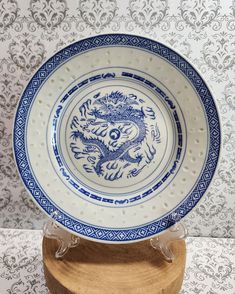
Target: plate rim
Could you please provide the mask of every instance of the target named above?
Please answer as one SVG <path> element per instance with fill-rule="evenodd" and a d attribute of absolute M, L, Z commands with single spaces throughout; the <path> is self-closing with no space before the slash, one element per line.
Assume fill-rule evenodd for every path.
<path fill-rule="evenodd" d="M 188 201 L 193 192 L 190 193 L 188 197 L 183 199 L 180 205 L 175 208 L 163 218 L 168 217 L 168 223 L 156 231 L 145 230 L 146 234 L 141 234 L 140 231 L 156 223 L 162 222 L 162 218 L 153 221 L 147 224 L 141 225 L 137 228 L 131 229 L 112 229 L 102 228 L 85 224 L 79 220 L 73 220 L 52 203 L 42 192 L 43 196 L 53 209 L 50 212 L 46 207 L 41 205 L 35 197 L 23 178 L 18 161 L 16 149 L 16 131 L 18 112 L 20 106 L 31 83 L 36 76 L 50 60 L 53 61 L 53 58 L 64 52 L 68 48 L 73 48 L 77 43 L 80 48 L 82 43 L 82 42 L 95 40 L 97 38 L 103 39 L 101 43 L 105 42 L 105 38 L 109 36 L 113 38 L 122 37 L 126 38 L 125 43 L 119 42 L 115 42 L 114 44 L 106 43 L 107 46 L 111 45 L 132 46 L 135 48 L 143 48 L 147 51 L 157 55 L 154 51 L 142 46 L 136 46 L 136 44 L 126 44 L 131 41 L 129 40 L 134 38 L 151 43 L 156 44 L 161 48 L 165 49 L 170 53 L 176 54 L 178 59 L 181 59 L 187 65 L 192 68 L 193 72 L 197 74 L 207 90 L 215 110 L 215 115 L 217 119 L 216 123 L 218 127 L 218 134 L 219 140 L 217 153 L 215 158 L 216 162 L 215 166 L 210 176 L 209 182 L 199 198 L 194 202 L 193 206 L 182 214 L 180 218 L 184 218 L 198 203 L 206 193 L 210 186 L 218 168 L 221 158 L 222 134 L 221 119 L 219 111 L 218 103 L 214 97 L 214 93 L 204 78 L 202 74 L 187 57 L 182 56 L 178 51 L 167 44 L 162 43 L 157 40 L 136 34 L 116 33 L 109 33 L 105 34 L 92 35 L 78 40 L 65 46 L 44 61 L 41 66 L 32 73 L 31 77 L 24 88 L 17 104 L 13 124 L 12 140 L 13 154 L 19 176 L 34 203 L 47 215 L 51 218 L 61 227 L 72 233 L 84 238 L 94 241 L 105 243 L 111 243 L 115 244 L 120 243 L 130 243 L 148 239 L 154 236 L 162 233 L 169 228 L 175 223 L 173 215 L 175 211 Z M 69 226 L 65 224 L 66 218 L 79 226 L 86 227 L 86 229 L 93 229 L 95 236 L 90 234 L 85 233 L 78 232 L 75 227 L 71 228 L 70 222 L 68 222 Z M 68 56 L 63 62 L 76 55 L 92 48 L 103 48 L 99 45 L 97 46 L 92 46 Z M 201 175 L 196 180 L 200 179 L 193 189 L 194 191 L 204 174 L 209 155 L 210 143 L 208 151 L 208 154 L 205 160 L 206 164 Z M 124 239 L 121 235 L 122 233 L 126 236 L 131 234 L 131 231 L 135 231 L 140 230 L 135 237 L 129 237 Z M 184 72 L 176 65 L 174 65 L 180 73 L 186 76 L 195 88 L 196 88 L 194 84 Z M 56 211 L 60 211 L 56 219 L 52 214 Z M 56 70 L 57 66 L 50 71 L 50 73 Z M 161 54 L 161 58 L 166 59 L 166 57 Z M 102 234 L 97 234 L 97 231 L 101 231 Z M 210 124 L 207 124 L 209 128 L 211 132 Z M 206 110 L 207 119 L 208 121 L 208 114 Z M 110 239 L 108 234 L 112 235 Z M 117 239 L 113 239 L 114 233 L 115 237 Z M 197 91 L 197 94 L 201 97 Z M 204 105 L 203 100 L 202 103 Z"/>

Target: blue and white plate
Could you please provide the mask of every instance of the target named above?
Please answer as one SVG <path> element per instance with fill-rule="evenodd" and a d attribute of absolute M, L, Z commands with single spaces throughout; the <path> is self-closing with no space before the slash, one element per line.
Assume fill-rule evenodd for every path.
<path fill-rule="evenodd" d="M 195 69 L 181 56 L 164 45 L 152 40 L 138 36 L 119 34 L 95 36 L 75 43 L 57 53 L 44 64 L 31 79 L 20 100 L 16 114 L 14 130 L 14 142 L 15 156 L 20 174 L 25 185 L 39 206 L 49 215 L 58 210 L 57 221 L 65 228 L 80 236 L 102 242 L 118 243 L 131 242 L 151 237 L 170 227 L 174 222 L 174 216 L 183 217 L 193 208 L 204 194 L 210 183 L 217 164 L 220 146 L 220 128 L 217 110 L 211 94 L 204 81 Z"/>

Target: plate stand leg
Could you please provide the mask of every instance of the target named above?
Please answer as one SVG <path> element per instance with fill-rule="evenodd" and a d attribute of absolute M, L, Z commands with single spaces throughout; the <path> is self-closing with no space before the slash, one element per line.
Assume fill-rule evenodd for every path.
<path fill-rule="evenodd" d="M 58 243 L 58 248 L 55 253 L 55 258 L 58 259 L 62 258 L 69 250 L 71 248 L 73 248 L 79 246 L 80 241 L 79 237 L 72 234 L 62 228 L 58 225 L 57 225 L 55 221 L 58 217 L 58 213 L 59 212 L 55 211 L 51 214 L 52 218 L 52 219 L 48 220 L 48 222 L 44 225 L 43 232 L 44 237 L 51 239 L 56 239 Z"/>
<path fill-rule="evenodd" d="M 180 221 L 180 217 L 176 215 L 173 216 L 175 222 L 173 226 L 172 226 L 161 234 L 149 240 L 152 247 L 160 252 L 164 259 L 168 262 L 173 262 L 173 261 L 176 257 L 172 250 L 171 250 L 170 246 L 173 241 L 180 240 L 184 240 L 187 236 L 187 229 L 184 224 Z"/>

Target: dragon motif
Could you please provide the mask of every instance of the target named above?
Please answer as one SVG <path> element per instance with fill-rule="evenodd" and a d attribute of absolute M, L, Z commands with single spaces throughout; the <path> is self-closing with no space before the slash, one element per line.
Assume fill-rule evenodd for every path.
<path fill-rule="evenodd" d="M 70 146 L 76 160 L 87 156 L 87 161 L 93 164 L 93 169 L 98 176 L 103 175 L 103 167 L 106 163 L 106 169 L 116 171 L 110 176 L 106 175 L 105 179 L 110 180 L 114 180 L 120 178 L 123 174 L 122 170 L 131 165 L 135 164 L 135 171 L 143 159 L 142 153 L 138 152 L 142 143 L 145 139 L 148 131 L 145 122 L 145 111 L 140 106 L 136 96 L 132 94 L 125 95 L 120 92 L 116 91 L 101 97 L 99 92 L 92 98 L 96 100 L 89 99 L 79 107 L 80 116 L 74 115 L 71 120 L 70 127 L 72 131 L 70 136 L 75 143 L 79 139 L 84 146 L 82 152 L 73 141 Z M 118 161 L 127 163 L 121 168 L 118 167 Z M 87 165 L 82 166 L 88 172 L 93 172 Z M 152 149 L 155 153 L 157 149 Z M 141 166 L 140 172 L 143 168 Z"/>

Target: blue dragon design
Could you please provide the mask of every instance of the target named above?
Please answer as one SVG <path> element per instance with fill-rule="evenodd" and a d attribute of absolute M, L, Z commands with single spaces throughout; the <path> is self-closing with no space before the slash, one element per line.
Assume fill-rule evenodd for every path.
<path fill-rule="evenodd" d="M 102 167 L 106 163 L 117 160 L 126 161 L 127 163 L 124 168 L 131 164 L 135 164 L 139 165 L 143 158 L 143 156 L 135 152 L 132 152 L 134 147 L 138 151 L 138 146 L 143 142 L 146 137 L 147 131 L 145 120 L 145 113 L 140 106 L 137 110 L 136 105 L 140 104 L 136 100 L 136 96 L 132 94 L 128 95 L 124 95 L 117 91 L 106 95 L 103 97 L 99 97 L 99 93 L 94 96 L 95 102 L 91 104 L 91 99 L 87 100 L 79 109 L 82 115 L 79 119 L 75 114 L 72 119 L 70 126 L 72 130 L 71 137 L 76 142 L 78 138 L 87 148 L 87 154 L 91 151 L 99 152 L 98 160 L 94 163 L 93 168 L 98 176 L 102 175 L 103 171 Z M 100 124 L 103 127 L 101 131 L 93 130 L 91 136 L 90 126 L 99 126 Z M 117 171 L 113 179 L 121 178 L 122 174 Z M 107 169 L 111 168 L 115 169 L 118 165 L 112 164 L 107 166 Z M 112 176 L 107 178 L 112 181 Z M 75 154 L 75 147 L 73 147 L 73 151 Z M 119 126 L 125 126 L 125 129 Z M 136 132 L 133 134 L 133 129 Z M 120 144 L 120 139 L 122 139 Z"/>

